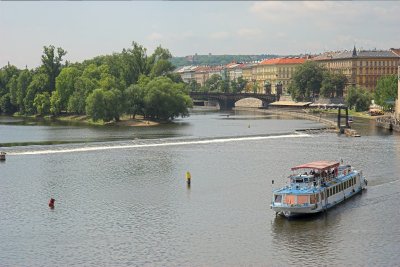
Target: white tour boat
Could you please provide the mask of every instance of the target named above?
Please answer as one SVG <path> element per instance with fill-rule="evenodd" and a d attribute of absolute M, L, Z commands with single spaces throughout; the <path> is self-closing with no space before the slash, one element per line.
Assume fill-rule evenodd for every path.
<path fill-rule="evenodd" d="M 281 214 L 288 217 L 300 215 L 317 213 L 328 209 L 349 198 L 365 189 L 367 185 L 367 181 L 361 171 L 353 169 L 350 165 L 343 165 L 338 162 L 332 161 L 317 161 L 291 168 L 294 173 L 289 176 L 289 185 L 273 191 L 273 197 L 271 207 L 277 214 Z"/>

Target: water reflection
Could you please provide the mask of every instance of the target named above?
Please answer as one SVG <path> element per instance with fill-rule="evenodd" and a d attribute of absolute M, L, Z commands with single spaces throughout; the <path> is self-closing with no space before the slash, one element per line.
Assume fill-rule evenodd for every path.
<path fill-rule="evenodd" d="M 283 253 L 282 260 L 287 262 L 289 265 L 291 258 L 295 258 L 305 264 L 312 262 L 316 263 L 319 262 L 319 257 L 325 257 L 330 253 L 329 248 L 333 242 L 331 233 L 328 229 L 332 226 L 339 223 L 339 218 L 330 216 L 326 213 L 322 213 L 316 215 L 303 217 L 289 220 L 280 216 L 278 216 L 273 220 L 272 225 L 273 248 L 275 252 L 274 255 L 279 255 L 279 253 Z"/>

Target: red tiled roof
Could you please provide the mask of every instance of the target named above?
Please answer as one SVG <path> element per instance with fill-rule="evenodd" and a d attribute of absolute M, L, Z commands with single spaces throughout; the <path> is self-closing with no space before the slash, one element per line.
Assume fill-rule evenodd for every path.
<path fill-rule="evenodd" d="M 305 62 L 307 60 L 304 58 L 276 58 L 272 59 L 267 59 L 260 62 L 260 65 L 267 65 L 284 64 L 301 64 Z"/>

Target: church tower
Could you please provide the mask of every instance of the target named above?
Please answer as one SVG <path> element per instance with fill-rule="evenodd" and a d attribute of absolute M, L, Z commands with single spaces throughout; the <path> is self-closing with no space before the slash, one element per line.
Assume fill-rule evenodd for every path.
<path fill-rule="evenodd" d="M 355 45 L 354 46 L 352 56 L 353 57 L 357 57 L 357 53 Z"/>

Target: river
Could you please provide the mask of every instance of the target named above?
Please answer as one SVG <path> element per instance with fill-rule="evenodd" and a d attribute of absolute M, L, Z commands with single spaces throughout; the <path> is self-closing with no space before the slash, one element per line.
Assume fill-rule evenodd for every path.
<path fill-rule="evenodd" d="M 316 122 L 248 111 L 193 112 L 190 117 L 178 119 L 172 124 L 153 127 L 93 127 L 29 122 L 19 119 L 0 117 L 0 149 L 7 152 L 7 160 L 0 163 L 0 266 L 269 266 L 273 265 L 312 266 L 379 266 L 398 265 L 400 261 L 400 212 L 396 203 L 400 203 L 400 135 L 376 128 L 372 121 L 355 118 L 354 127 L 363 137 L 353 138 L 330 132 L 305 132 L 296 130 L 324 127 Z M 316 160 L 341 160 L 363 170 L 369 182 L 367 190 L 323 214 L 296 220 L 277 217 L 269 207 L 272 189 L 285 185 L 292 166 Z M 186 187 L 185 172 L 190 170 L 192 177 L 191 189 Z M 55 209 L 49 209 L 47 203 L 51 197 L 55 198 Z"/>

